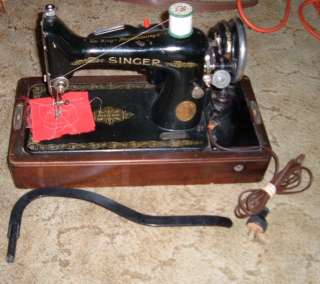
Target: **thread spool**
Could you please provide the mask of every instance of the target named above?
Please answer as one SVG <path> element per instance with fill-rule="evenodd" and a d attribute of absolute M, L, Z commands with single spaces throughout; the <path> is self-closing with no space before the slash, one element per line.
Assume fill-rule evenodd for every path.
<path fill-rule="evenodd" d="M 180 39 L 188 38 L 192 33 L 193 31 L 192 23 L 193 7 L 190 5 L 186 3 L 174 3 L 176 4 L 172 4 L 169 8 L 169 33 L 172 37 Z"/>

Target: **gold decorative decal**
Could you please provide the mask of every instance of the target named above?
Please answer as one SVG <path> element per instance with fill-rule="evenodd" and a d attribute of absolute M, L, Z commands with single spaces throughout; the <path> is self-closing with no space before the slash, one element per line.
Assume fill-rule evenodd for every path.
<path fill-rule="evenodd" d="M 120 57 L 113 56 L 104 58 L 99 58 L 89 57 L 84 59 L 80 59 L 76 60 L 71 63 L 72 66 L 79 66 L 84 64 L 93 63 L 93 64 L 100 63 L 108 64 L 113 65 L 141 65 L 145 66 L 158 65 L 162 62 L 158 59 L 147 58 L 133 57 L 135 58 L 129 57 Z"/>
<path fill-rule="evenodd" d="M 43 95 L 46 95 L 47 94 L 47 90 L 45 85 L 43 84 L 36 84 L 31 87 L 31 96 L 29 97 L 34 98 L 39 98 Z"/>
<path fill-rule="evenodd" d="M 96 63 L 105 63 L 105 59 L 103 58 L 88 57 L 88 58 L 83 59 L 79 59 L 72 62 L 71 64 L 72 66 L 76 66 L 86 64 L 89 62 Z"/>
<path fill-rule="evenodd" d="M 193 62 L 188 62 L 178 61 L 174 61 L 172 62 L 167 62 L 166 64 L 171 67 L 178 68 L 193 68 L 198 66 L 198 64 Z"/>
<path fill-rule="evenodd" d="M 97 122 L 101 122 L 106 124 L 111 125 L 127 120 L 134 116 L 134 113 L 128 112 L 126 110 L 119 108 L 108 106 L 98 110 L 94 111 L 94 120 Z"/>
<path fill-rule="evenodd" d="M 109 38 L 105 38 L 91 39 L 89 37 L 88 41 L 93 44 L 97 44 L 98 43 L 103 44 L 101 43 L 108 44 L 117 44 L 125 42 L 131 39 L 132 39 L 132 35 L 131 37 Z M 142 40 L 155 39 L 161 36 L 161 33 L 157 32 L 153 33 L 150 33 L 142 35 L 136 37 L 136 40 Z"/>
<path fill-rule="evenodd" d="M 76 60 L 71 63 L 72 66 L 77 66 L 90 63 L 101 63 L 113 65 L 135 65 L 152 66 L 156 66 L 161 64 L 161 61 L 158 59 L 147 58 L 133 57 L 122 57 L 110 56 L 112 57 L 99 58 L 95 59 L 94 57 L 89 57 L 84 59 L 80 59 Z M 166 65 L 170 67 L 177 68 L 186 68 L 186 69 L 190 68 L 194 68 L 198 66 L 198 64 L 194 62 L 187 62 L 176 60 L 171 62 L 166 62 Z"/>
<path fill-rule="evenodd" d="M 87 84 L 83 83 L 73 84 L 69 86 L 68 90 L 70 91 L 89 90 L 87 91 L 99 90 L 103 90 L 130 89 L 152 89 L 155 87 L 154 86 L 146 82 L 130 82 L 126 83 L 116 82 L 108 82 L 110 83 L 100 84 Z M 45 85 L 41 83 L 42 84 L 36 84 L 32 86 L 30 91 L 31 93 L 31 98 L 39 98 L 43 96 L 48 96 L 47 90 Z"/>
<path fill-rule="evenodd" d="M 153 148 L 162 148 L 166 147 L 170 148 L 189 147 L 198 147 L 202 146 L 204 141 L 183 139 L 184 140 L 170 140 L 158 141 L 154 140 L 144 141 L 137 141 L 119 142 L 115 141 L 105 142 L 74 143 L 56 144 L 44 144 L 33 142 L 30 137 L 27 146 L 31 151 L 39 152 L 44 151 L 67 151 L 92 150 L 115 149 L 130 149 Z"/>
<path fill-rule="evenodd" d="M 195 103 L 191 101 L 182 101 L 176 108 L 176 117 L 181 121 L 186 122 L 191 120 L 195 116 L 197 109 L 197 107 Z"/>
<path fill-rule="evenodd" d="M 140 40 L 147 39 L 154 39 L 161 36 L 161 33 L 157 32 L 153 33 L 150 33 L 141 35 L 136 38 L 136 39 Z M 119 40 L 119 42 L 122 42 L 132 39 L 132 37 L 121 37 Z"/>

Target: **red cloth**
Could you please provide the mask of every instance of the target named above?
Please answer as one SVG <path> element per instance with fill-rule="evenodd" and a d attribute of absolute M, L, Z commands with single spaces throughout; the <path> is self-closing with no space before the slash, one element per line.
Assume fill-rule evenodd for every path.
<path fill-rule="evenodd" d="M 31 123 L 32 139 L 36 142 L 58 138 L 66 134 L 77 134 L 94 131 L 95 129 L 95 124 L 92 111 L 89 100 L 88 92 L 69 92 L 62 95 L 62 100 L 67 103 L 60 106 L 61 115 L 56 118 L 54 103 L 54 99 L 50 97 L 33 99 L 29 100 Z"/>

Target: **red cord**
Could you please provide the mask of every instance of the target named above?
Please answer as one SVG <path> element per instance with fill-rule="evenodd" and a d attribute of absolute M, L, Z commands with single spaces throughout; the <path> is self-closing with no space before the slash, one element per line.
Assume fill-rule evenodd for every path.
<path fill-rule="evenodd" d="M 256 25 L 249 21 L 244 12 L 243 5 L 241 0 L 237 0 L 237 6 L 239 14 L 243 22 L 249 27 L 253 30 L 257 32 L 264 33 L 272 33 L 277 31 L 281 29 L 286 26 L 289 18 L 290 12 L 290 8 L 291 0 L 287 0 L 284 17 L 283 18 L 277 25 L 271 28 L 265 28 L 257 27 Z"/>
<path fill-rule="evenodd" d="M 317 39 L 320 40 L 320 32 L 316 31 L 307 21 L 304 16 L 304 8 L 309 5 L 311 5 L 313 4 L 316 9 L 320 12 L 320 1 L 318 0 L 305 0 L 299 7 L 299 15 L 301 22 L 306 30 L 307 30 L 307 32 Z"/>
<path fill-rule="evenodd" d="M 245 14 L 244 11 L 243 5 L 241 0 L 237 0 L 237 8 L 240 16 L 242 20 L 248 27 L 257 32 L 264 33 L 272 33 L 277 31 L 281 29 L 287 25 L 290 13 L 291 0 L 287 0 L 284 16 L 280 22 L 276 26 L 269 28 L 262 28 L 257 26 L 250 21 Z M 309 5 L 313 4 L 315 8 L 316 9 L 320 12 L 320 0 L 306 0 L 300 4 L 299 9 L 299 15 L 301 22 L 308 33 L 310 34 L 317 39 L 320 40 L 320 32 L 316 31 L 307 21 L 304 16 L 304 8 Z"/>

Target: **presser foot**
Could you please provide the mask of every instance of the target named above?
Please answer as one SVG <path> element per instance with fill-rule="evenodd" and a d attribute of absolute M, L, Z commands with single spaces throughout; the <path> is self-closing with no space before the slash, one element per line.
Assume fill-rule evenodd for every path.
<path fill-rule="evenodd" d="M 55 118 L 59 118 L 61 115 L 62 111 L 61 107 L 64 105 L 70 104 L 69 103 L 69 101 L 65 100 L 62 99 L 62 95 L 68 90 L 69 86 L 69 80 L 66 78 L 62 76 L 54 79 L 50 82 L 50 80 L 48 83 L 50 87 L 49 86 L 49 90 L 51 90 L 53 89 L 55 93 L 54 98 Z M 52 85 L 52 89 L 51 87 Z"/>
<path fill-rule="evenodd" d="M 62 106 L 64 105 L 68 105 L 70 103 L 69 100 L 64 100 L 60 98 L 61 99 L 55 99 L 54 104 L 53 102 L 55 117 L 57 119 L 61 116 L 63 109 L 62 111 Z"/>

